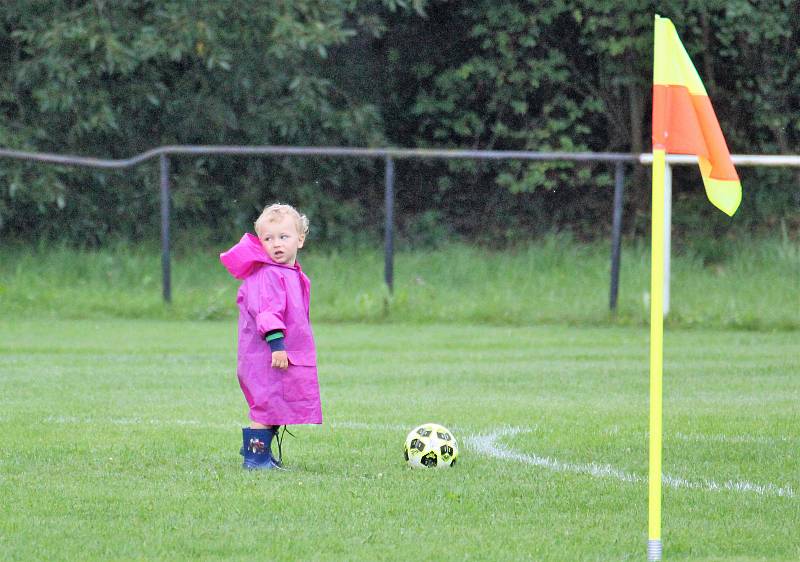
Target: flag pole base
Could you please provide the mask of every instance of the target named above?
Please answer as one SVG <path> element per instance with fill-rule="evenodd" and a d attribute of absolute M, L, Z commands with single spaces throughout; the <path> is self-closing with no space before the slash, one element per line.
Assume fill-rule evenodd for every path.
<path fill-rule="evenodd" d="M 662 560 L 662 543 L 660 539 L 655 540 L 648 540 L 648 556 L 647 558 L 648 562 L 654 562 Z"/>

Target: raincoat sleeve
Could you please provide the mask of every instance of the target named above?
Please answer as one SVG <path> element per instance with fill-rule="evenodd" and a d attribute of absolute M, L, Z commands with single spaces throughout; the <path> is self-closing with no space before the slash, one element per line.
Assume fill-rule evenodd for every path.
<path fill-rule="evenodd" d="M 249 304 L 251 308 L 250 313 L 255 317 L 257 328 L 262 337 L 268 332 L 276 330 L 286 331 L 285 314 L 287 298 L 285 286 L 281 277 L 271 271 L 271 267 L 265 267 L 260 273 L 257 284 L 256 298 L 251 300 Z"/>

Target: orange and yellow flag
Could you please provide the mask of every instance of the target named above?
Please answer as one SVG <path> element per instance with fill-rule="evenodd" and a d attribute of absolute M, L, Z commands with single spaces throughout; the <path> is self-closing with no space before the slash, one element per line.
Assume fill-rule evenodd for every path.
<path fill-rule="evenodd" d="M 741 202 L 741 185 L 716 116 L 705 88 L 671 21 L 655 15 L 655 39 L 652 132 L 653 150 L 661 149 L 667 153 L 697 155 L 703 181 L 708 198 L 715 206 L 732 217 Z"/>

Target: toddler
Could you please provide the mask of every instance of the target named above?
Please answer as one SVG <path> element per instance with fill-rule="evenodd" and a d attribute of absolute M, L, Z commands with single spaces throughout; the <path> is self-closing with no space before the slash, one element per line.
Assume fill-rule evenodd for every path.
<path fill-rule="evenodd" d="M 235 278 L 243 280 L 236 297 L 239 310 L 237 377 L 249 407 L 250 427 L 243 428 L 243 467 L 247 469 L 276 469 L 282 466 L 280 439 L 277 459 L 272 452 L 272 441 L 281 425 L 322 423 L 321 405 L 317 375 L 315 346 L 309 318 L 310 283 L 296 259 L 298 250 L 303 247 L 309 227 L 307 218 L 290 205 L 274 204 L 265 208 L 254 224 L 256 235 L 246 233 L 235 246 L 220 255 L 220 261 Z"/>

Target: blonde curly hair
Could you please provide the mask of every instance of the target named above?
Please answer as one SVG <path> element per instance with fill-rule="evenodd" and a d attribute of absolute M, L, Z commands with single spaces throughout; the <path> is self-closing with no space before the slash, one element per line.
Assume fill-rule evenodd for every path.
<path fill-rule="evenodd" d="M 278 203 L 275 203 L 264 208 L 261 214 L 254 223 L 254 228 L 257 234 L 261 235 L 261 230 L 264 224 L 286 216 L 290 216 L 294 219 L 298 232 L 304 239 L 309 231 L 309 221 L 306 215 L 302 214 L 291 205 Z"/>

